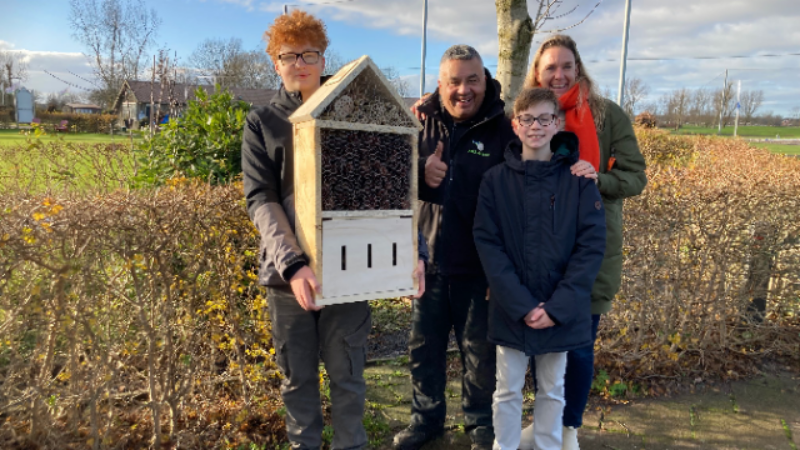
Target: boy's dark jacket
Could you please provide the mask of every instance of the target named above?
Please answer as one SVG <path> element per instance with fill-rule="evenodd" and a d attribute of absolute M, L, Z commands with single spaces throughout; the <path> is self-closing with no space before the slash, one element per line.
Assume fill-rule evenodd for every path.
<path fill-rule="evenodd" d="M 570 166 L 578 161 L 577 139 L 573 133 L 562 132 L 555 135 L 550 145 L 555 151 L 551 161 L 521 161 L 521 143 L 514 139 L 505 150 L 505 163 L 490 170 L 484 175 L 480 190 L 473 232 L 477 249 L 491 289 L 489 312 L 489 341 L 495 344 L 516 349 L 530 355 L 567 351 L 591 344 L 590 295 L 603 258 L 606 241 L 606 232 L 603 202 L 593 180 L 570 174 Z M 535 330 L 526 325 L 523 318 L 541 302 L 556 326 Z"/>
<path fill-rule="evenodd" d="M 423 122 L 424 128 L 420 135 L 419 146 L 419 220 L 420 228 L 427 242 L 430 255 L 427 272 L 449 275 L 482 275 L 482 269 L 472 237 L 472 226 L 481 178 L 487 170 L 503 161 L 503 152 L 508 142 L 515 138 L 510 121 L 504 114 L 504 102 L 500 99 L 500 84 L 486 71 L 486 91 L 483 103 L 474 117 L 457 125 L 443 107 L 439 90 L 435 91 L 418 109 L 428 117 Z M 448 166 L 448 171 L 441 185 L 435 189 L 427 186 L 424 177 L 426 159 L 434 152 L 439 141 L 444 143 L 442 159 Z"/>

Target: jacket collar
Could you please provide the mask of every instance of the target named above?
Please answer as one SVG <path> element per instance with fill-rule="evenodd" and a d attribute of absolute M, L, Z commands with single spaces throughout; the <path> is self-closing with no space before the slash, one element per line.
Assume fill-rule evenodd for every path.
<path fill-rule="evenodd" d="M 505 163 L 513 170 L 524 173 L 526 164 L 532 164 L 544 167 L 556 167 L 562 164 L 573 165 L 579 160 L 578 141 L 577 136 L 571 132 L 563 131 L 556 134 L 551 141 L 551 149 L 553 149 L 553 155 L 550 161 L 521 161 L 522 143 L 517 139 L 513 139 L 507 146 L 505 152 Z"/>
<path fill-rule="evenodd" d="M 503 101 L 500 97 L 501 89 L 500 83 L 492 77 L 490 72 L 484 68 L 487 87 L 483 102 L 475 116 L 464 123 L 470 126 L 485 122 L 503 114 L 505 105 Z M 451 123 L 453 119 L 441 103 L 441 95 L 438 87 L 417 109 L 429 117 L 433 117 L 440 121 Z"/>
<path fill-rule="evenodd" d="M 303 101 L 302 97 L 299 91 L 288 91 L 282 83 L 277 95 L 276 93 L 270 101 L 270 103 L 274 106 L 286 112 L 288 116 L 296 110 L 302 105 Z M 321 86 L 332 77 L 329 75 L 321 76 Z"/>

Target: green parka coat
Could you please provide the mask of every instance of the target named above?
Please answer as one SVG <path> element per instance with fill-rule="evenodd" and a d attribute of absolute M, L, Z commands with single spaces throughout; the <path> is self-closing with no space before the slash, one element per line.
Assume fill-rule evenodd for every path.
<path fill-rule="evenodd" d="M 605 99 L 605 113 L 602 130 L 597 130 L 600 150 L 600 168 L 598 187 L 606 209 L 606 225 L 607 231 L 605 255 L 591 294 L 591 314 L 604 314 L 611 310 L 611 302 L 620 288 L 622 265 L 622 221 L 623 199 L 641 194 L 646 184 L 645 161 L 638 145 L 630 119 L 618 105 L 610 100 Z"/>

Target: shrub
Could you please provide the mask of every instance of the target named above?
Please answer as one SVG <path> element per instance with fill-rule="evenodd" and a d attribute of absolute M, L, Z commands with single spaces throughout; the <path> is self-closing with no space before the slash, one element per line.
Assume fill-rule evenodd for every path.
<path fill-rule="evenodd" d="M 62 120 L 67 120 L 69 129 L 73 132 L 96 133 L 108 133 L 111 127 L 117 120 L 117 116 L 109 114 L 88 114 L 72 113 L 50 112 L 42 112 L 37 114 L 43 124 L 52 129 L 55 126 L 60 124 Z"/>
<path fill-rule="evenodd" d="M 212 185 L 172 178 L 156 189 L 129 190 L 130 164 L 107 170 L 107 161 L 133 161 L 126 146 L 69 146 L 61 141 L 46 145 L 35 142 L 0 152 L 0 374 L 4 421 L 0 429 L 0 448 L 22 448 L 143 448 L 149 440 L 188 449 L 232 447 L 250 442 L 271 447 L 285 439 L 265 298 L 255 283 L 258 237 L 246 214 L 240 183 Z M 800 160 L 779 156 L 727 139 L 676 137 L 640 129 L 639 140 L 648 164 L 649 185 L 643 194 L 626 201 L 623 285 L 612 312 L 602 320 L 597 349 L 597 371 L 603 375 L 594 388 L 610 395 L 626 395 L 639 389 L 653 394 L 687 380 L 740 378 L 753 372 L 764 357 L 797 363 L 800 345 Z M 60 178 L 51 171 L 36 171 L 42 164 L 73 172 Z M 388 315 L 381 329 L 394 330 L 396 317 Z M 78 155 L 72 166 L 58 155 Z"/>
<path fill-rule="evenodd" d="M 655 115 L 654 115 L 648 111 L 644 111 L 635 117 L 634 123 L 638 126 L 649 129 L 656 128 L 657 122 Z"/>
<path fill-rule="evenodd" d="M 0 395 L 6 420 L 0 428 L 0 447 L 79 448 L 144 448 L 152 441 L 179 444 L 183 448 L 220 448 L 235 442 L 273 446 L 285 439 L 277 391 L 279 376 L 275 366 L 264 293 L 255 285 L 257 234 L 246 213 L 240 183 L 217 186 L 174 178 L 158 189 L 129 190 L 131 151 L 126 146 L 73 144 L 60 141 L 48 143 L 33 140 L 21 147 L 0 147 L 0 380 Z"/>
<path fill-rule="evenodd" d="M 4 195 L 0 201 L 0 328 L 0 372 L 3 380 L 0 395 L 10 401 L 4 411 L 11 416 L 14 431 L 43 444 L 61 434 L 70 441 L 83 436 L 89 447 L 143 448 L 148 441 L 181 442 L 191 448 L 210 448 L 216 439 L 243 439 L 247 427 L 257 434 L 270 430 L 255 441 L 277 443 L 283 432 L 275 401 L 278 375 L 275 369 L 265 299 L 254 283 L 257 235 L 246 214 L 239 185 L 214 186 L 173 179 L 157 191 L 119 191 L 102 195 Z"/>
<path fill-rule="evenodd" d="M 171 118 L 168 124 L 163 125 L 161 131 L 151 139 L 142 143 L 140 148 L 142 168 L 138 182 L 145 185 L 158 185 L 170 178 L 177 176 L 202 179 L 214 183 L 222 183 L 232 181 L 241 171 L 241 159 L 242 132 L 249 107 L 248 103 L 241 101 L 234 101 L 232 94 L 216 85 L 215 93 L 210 95 L 200 87 L 195 93 L 196 99 L 189 102 L 183 115 L 178 118 Z"/>
<path fill-rule="evenodd" d="M 732 139 L 672 137 L 661 133 L 640 131 L 639 139 L 648 164 L 648 186 L 642 195 L 626 200 L 624 223 L 624 262 L 622 287 L 611 313 L 603 320 L 597 356 L 598 367 L 605 369 L 614 381 L 642 381 L 656 393 L 673 385 L 697 378 L 738 378 L 753 373 L 762 357 L 781 358 L 797 361 L 800 354 L 800 196 L 800 160 L 774 155 Z"/>

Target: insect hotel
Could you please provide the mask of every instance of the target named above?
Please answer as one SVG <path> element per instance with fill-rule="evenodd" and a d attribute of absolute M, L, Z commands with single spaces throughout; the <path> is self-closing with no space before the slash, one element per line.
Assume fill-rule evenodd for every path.
<path fill-rule="evenodd" d="M 364 56 L 345 66 L 322 86 L 289 118 L 294 128 L 294 166 L 296 233 L 300 244 L 310 259 L 310 265 L 322 286 L 322 294 L 315 299 L 318 306 L 411 295 L 417 292 L 417 281 L 411 276 L 418 262 L 416 205 L 417 197 L 417 136 L 422 127 L 404 104 L 398 93 L 368 56 Z"/>

